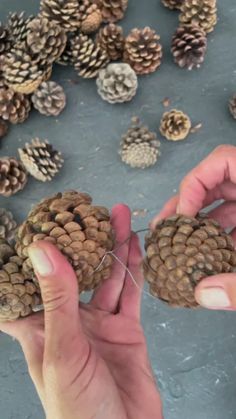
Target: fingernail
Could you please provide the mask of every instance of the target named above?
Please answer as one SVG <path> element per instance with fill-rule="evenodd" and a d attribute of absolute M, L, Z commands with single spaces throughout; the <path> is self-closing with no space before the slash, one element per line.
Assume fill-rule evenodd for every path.
<path fill-rule="evenodd" d="M 34 269 L 38 274 L 42 276 L 46 276 L 52 274 L 54 269 L 52 263 L 43 249 L 34 247 L 28 249 L 28 254 Z"/>
<path fill-rule="evenodd" d="M 176 213 L 179 214 L 180 212 L 180 208 L 179 203 L 176 208 Z"/>
<path fill-rule="evenodd" d="M 203 307 L 210 308 L 229 308 L 231 304 L 227 294 L 226 293 L 223 288 L 217 287 L 219 288 L 206 288 L 199 291 L 198 296 L 198 301 Z"/>

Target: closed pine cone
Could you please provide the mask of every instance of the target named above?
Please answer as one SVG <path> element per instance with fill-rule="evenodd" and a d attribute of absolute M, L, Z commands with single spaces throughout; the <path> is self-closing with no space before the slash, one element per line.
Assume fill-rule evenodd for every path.
<path fill-rule="evenodd" d="M 0 158 L 0 195 L 8 197 L 16 193 L 24 188 L 27 182 L 27 174 L 25 169 L 22 163 L 14 158 L 2 157 L 4 158 Z"/>
<path fill-rule="evenodd" d="M 191 70 L 195 67 L 199 68 L 204 60 L 207 47 L 207 40 L 205 32 L 199 26 L 189 25 L 185 25 L 178 28 L 172 40 L 172 46 L 171 50 L 176 64 L 182 68 L 186 67 L 187 69 Z"/>
<path fill-rule="evenodd" d="M 212 275 L 231 272 L 236 272 L 236 254 L 233 241 L 231 237 L 222 231 L 218 224 L 214 221 L 202 216 L 195 218 L 189 218 L 181 215 L 177 215 L 158 222 L 154 230 L 148 234 L 145 241 L 146 257 L 144 264 L 144 271 L 145 277 L 150 284 L 150 293 L 173 306 L 189 307 L 189 308 L 198 306 L 194 296 L 194 290 L 197 284 L 205 277 Z"/>
<path fill-rule="evenodd" d="M 9 31 L 5 27 L 0 24 L 0 55 L 1 55 L 9 51 L 11 47 L 11 43 L 9 39 Z"/>
<path fill-rule="evenodd" d="M 191 122 L 188 116 L 181 111 L 174 109 L 172 110 L 163 114 L 160 126 L 160 131 L 163 136 L 168 140 L 176 141 L 183 140 L 187 137 L 190 131 L 191 127 Z"/>
<path fill-rule="evenodd" d="M 16 230 L 17 224 L 13 217 L 13 214 L 9 211 L 8 211 L 4 208 L 0 208 L 0 237 L 1 239 L 5 239 L 10 244 L 14 243 Z"/>
<path fill-rule="evenodd" d="M 92 78 L 96 77 L 100 69 L 101 69 L 107 65 L 109 61 L 107 54 L 100 46 L 95 44 L 92 39 L 87 36 L 81 34 L 74 39 L 73 45 L 74 49 L 73 48 L 74 66 L 79 76 L 86 78 Z"/>
<path fill-rule="evenodd" d="M 172 10 L 176 10 L 174 9 L 180 10 L 182 5 L 184 1 L 185 0 L 161 0 L 164 6 Z"/>
<path fill-rule="evenodd" d="M 96 3 L 100 9 L 102 14 L 103 21 L 113 23 L 119 20 L 123 19 L 126 10 L 128 6 L 128 0 L 95 0 Z"/>
<path fill-rule="evenodd" d="M 236 94 L 230 99 L 229 104 L 229 108 L 230 112 L 234 119 L 236 119 Z"/>
<path fill-rule="evenodd" d="M 212 32 L 214 29 L 214 27 L 217 23 L 217 11 L 216 0 L 185 0 L 181 8 L 182 12 L 179 17 L 181 24 L 191 24 L 200 26 L 206 33 Z"/>
<path fill-rule="evenodd" d="M 100 29 L 96 37 L 96 41 L 100 46 L 103 50 L 105 50 L 110 60 L 114 60 L 115 61 L 121 58 L 122 58 L 124 50 L 124 44 L 125 40 L 122 27 L 119 26 L 112 23 L 109 24 Z"/>
<path fill-rule="evenodd" d="M 35 92 L 32 96 L 32 101 L 35 108 L 42 114 L 49 116 L 56 116 L 60 114 L 64 108 L 66 104 L 66 98 L 65 93 L 63 89 L 60 85 L 53 81 L 49 81 L 47 82 L 43 82 Z"/>
<path fill-rule="evenodd" d="M 13 90 L 7 87 L 2 87 L 0 90 L 0 117 L 4 120 L 6 120 L 13 124 L 23 123 L 28 117 L 31 109 L 31 105 L 30 101 L 27 96 L 23 95 L 24 94 L 14 92 Z"/>
<path fill-rule="evenodd" d="M 34 19 L 34 16 L 32 15 L 28 17 L 25 16 L 25 12 L 21 12 L 19 13 L 15 12 L 9 14 L 7 24 L 7 28 L 9 33 L 9 37 L 14 44 L 19 43 L 26 40 L 26 39 L 28 32 L 28 26 L 30 22 Z"/>
<path fill-rule="evenodd" d="M 139 168 L 143 169 L 155 164 L 157 160 L 160 155 L 160 143 L 157 139 L 156 133 L 150 131 L 147 126 L 142 125 L 137 117 L 133 117 L 132 120 L 132 125 L 128 130 L 122 137 L 121 148 L 120 152 L 121 158 L 123 162 L 129 165 L 133 168 Z"/>
<path fill-rule="evenodd" d="M 81 26 L 80 28 L 83 33 L 87 34 L 92 33 L 98 30 L 102 22 L 102 15 L 100 10 L 97 5 L 90 0 L 82 0 L 80 8 L 81 18 Z"/>
<path fill-rule="evenodd" d="M 40 0 L 40 12 L 41 16 L 46 17 L 49 21 L 53 21 L 67 32 L 71 32 L 76 31 L 80 28 L 81 24 L 81 17 L 78 0 Z"/>
<path fill-rule="evenodd" d="M 26 277 L 22 272 L 22 259 L 16 255 L 13 249 L 4 239 L 0 238 L 0 320 L 1 322 L 17 320 L 18 318 L 22 318 L 30 315 L 33 311 L 41 302 L 39 287 L 31 280 Z"/>
<path fill-rule="evenodd" d="M 103 256 L 114 248 L 114 235 L 110 220 L 109 211 L 105 208 L 92 205 L 92 200 L 89 195 L 73 191 L 68 192 L 60 193 L 50 198 L 46 199 L 39 204 L 30 212 L 26 221 L 18 228 L 16 248 L 18 255 L 24 259 L 23 268 L 25 274 L 32 275 L 33 273 L 32 265 L 28 256 L 28 247 L 33 241 L 42 240 L 46 240 L 51 242 L 58 247 L 71 263 L 76 273 L 80 288 L 80 292 L 93 289 L 103 281 L 109 278 L 113 262 L 111 255 Z"/>
<path fill-rule="evenodd" d="M 138 29 L 136 28 L 132 30 L 126 39 L 125 43 L 124 52 L 124 61 L 131 65 L 137 74 L 148 74 L 154 72 L 159 67 L 161 63 L 162 53 L 162 47 L 159 42 L 160 38 L 158 34 L 153 30 L 148 27 L 143 28 L 145 29 Z"/>
<path fill-rule="evenodd" d="M 50 143 L 46 140 L 41 142 L 38 138 L 32 140 L 31 144 L 26 143 L 23 149 L 18 149 L 20 158 L 24 166 L 28 172 L 35 178 L 43 182 L 50 181 L 52 180 L 54 176 L 58 173 L 60 168 L 62 167 L 63 161 L 61 153 L 54 149 Z"/>

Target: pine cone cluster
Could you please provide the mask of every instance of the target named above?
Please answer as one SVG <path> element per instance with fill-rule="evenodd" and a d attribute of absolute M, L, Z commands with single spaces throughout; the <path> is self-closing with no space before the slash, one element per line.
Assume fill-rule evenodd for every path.
<path fill-rule="evenodd" d="M 205 32 L 199 26 L 189 25 L 179 26 L 173 37 L 172 42 L 172 46 L 171 50 L 175 61 L 177 65 L 182 68 L 186 67 L 189 71 L 196 67 L 199 68 L 204 60 L 207 47 L 207 38 Z"/>
<path fill-rule="evenodd" d="M 162 47 L 159 42 L 160 38 L 158 34 L 153 30 L 148 27 L 143 28 L 145 29 L 133 29 L 127 37 L 125 41 L 124 54 L 124 61 L 128 63 L 134 69 L 137 74 L 148 74 L 153 72 L 159 67 L 161 63 L 162 53 Z"/>
<path fill-rule="evenodd" d="M 190 131 L 191 127 L 191 122 L 188 116 L 181 111 L 174 109 L 172 110 L 164 113 L 161 122 L 160 127 L 160 131 L 163 136 L 168 140 L 176 141 L 183 140 L 187 137 Z"/>
<path fill-rule="evenodd" d="M 31 107 L 30 99 L 26 96 L 20 93 L 15 93 L 12 89 L 3 86 L 0 90 L 0 117 L 4 120 L 6 120 L 13 124 L 23 123 L 28 117 Z"/>
<path fill-rule="evenodd" d="M 61 113 L 64 108 L 66 104 L 66 96 L 64 91 L 62 87 L 57 83 L 52 81 L 43 82 L 39 87 L 33 94 L 31 99 L 35 109 L 36 109 L 42 114 L 48 116 L 57 116 Z"/>
<path fill-rule="evenodd" d="M 112 256 L 106 253 L 112 250 L 114 246 L 114 233 L 111 225 L 109 212 L 105 207 L 93 206 L 91 196 L 73 191 L 60 193 L 50 198 L 46 199 L 39 204 L 30 212 L 26 221 L 18 228 L 16 248 L 17 254 L 24 260 L 23 265 L 24 275 L 33 276 L 33 269 L 28 254 L 28 247 L 33 241 L 42 240 L 46 240 L 51 242 L 59 248 L 73 266 L 79 282 L 80 292 L 93 289 L 99 284 L 110 276 L 113 261 Z"/>
<path fill-rule="evenodd" d="M 161 0 L 164 6 L 172 10 L 180 10 L 183 4 L 183 2 L 186 0 Z"/>
<path fill-rule="evenodd" d="M 236 93 L 229 101 L 229 110 L 234 119 L 236 119 Z"/>
<path fill-rule="evenodd" d="M 136 74 L 132 68 L 128 64 L 122 63 L 114 63 L 109 65 L 104 69 L 100 70 L 97 80 L 98 94 L 105 100 L 112 104 L 117 103 L 121 103 L 130 101 L 135 95 L 138 87 L 138 80 Z"/>
<path fill-rule="evenodd" d="M 216 0 L 185 0 L 182 5 L 181 9 L 181 13 L 179 19 L 182 24 L 191 24 L 200 26 L 206 33 L 213 32 L 214 28 L 217 23 L 217 11 Z"/>
<path fill-rule="evenodd" d="M 9 244 L 13 244 L 14 243 L 16 230 L 17 224 L 13 217 L 13 214 L 9 211 L 8 211 L 4 208 L 0 208 L 0 237 L 1 239 L 5 239 Z"/>
<path fill-rule="evenodd" d="M 119 20 L 123 19 L 126 10 L 128 6 L 128 0 L 95 0 L 96 3 L 101 11 L 103 20 L 105 22 L 113 23 Z"/>
<path fill-rule="evenodd" d="M 101 69 L 107 65 L 109 61 L 107 54 L 101 47 L 93 42 L 93 40 L 86 35 L 80 34 L 73 40 L 74 46 L 73 52 L 74 62 L 74 66 L 79 76 L 86 78 L 93 78 L 97 76 L 100 69 Z"/>
<path fill-rule="evenodd" d="M 144 271 L 145 277 L 150 284 L 150 290 L 151 294 L 173 306 L 178 306 L 191 308 L 197 306 L 194 296 L 194 290 L 197 284 L 205 277 L 218 274 L 232 272 L 236 272 L 236 254 L 232 238 L 221 230 L 220 226 L 214 221 L 202 216 L 195 218 L 189 218 L 184 216 L 176 215 L 165 220 L 159 221 L 154 230 L 148 234 L 145 241 L 146 257 L 144 263 Z"/>
<path fill-rule="evenodd" d="M 20 158 L 23 164 L 26 169 L 33 177 L 42 182 L 51 181 L 53 178 L 59 171 L 63 164 L 63 160 L 60 152 L 54 150 L 51 144 L 47 140 L 41 141 L 37 138 L 33 139 L 31 144 L 26 143 L 24 148 L 18 150 L 19 152 Z"/>
<path fill-rule="evenodd" d="M 0 195 L 8 197 L 16 193 L 24 188 L 27 182 L 27 174 L 25 169 L 22 163 L 14 158 L 2 157 L 4 158 L 0 158 Z"/>
<path fill-rule="evenodd" d="M 105 50 L 110 60 L 114 60 L 115 61 L 121 58 L 122 58 L 124 50 L 124 44 L 125 40 L 122 27 L 119 26 L 111 23 L 107 25 L 100 29 L 96 37 L 96 43 L 104 50 Z"/>

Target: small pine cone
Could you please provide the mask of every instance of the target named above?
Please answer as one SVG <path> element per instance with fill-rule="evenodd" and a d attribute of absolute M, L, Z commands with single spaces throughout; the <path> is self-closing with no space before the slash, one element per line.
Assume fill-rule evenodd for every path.
<path fill-rule="evenodd" d="M 22 163 L 14 158 L 3 157 L 5 158 L 0 158 L 0 195 L 8 197 L 16 193 L 24 188 L 26 184 L 27 180 L 27 174 L 25 169 Z"/>
<path fill-rule="evenodd" d="M 5 239 L 8 243 L 12 244 L 14 243 L 16 230 L 17 224 L 13 217 L 12 213 L 3 208 L 0 208 L 0 239 Z"/>
<path fill-rule="evenodd" d="M 150 131 L 147 126 L 141 125 L 139 119 L 135 117 L 132 120 L 132 125 L 128 130 L 122 137 L 121 148 L 120 152 L 121 158 L 123 162 L 129 165 L 133 168 L 140 168 L 144 169 L 155 164 L 157 160 L 160 155 L 160 144 L 155 133 Z"/>
<path fill-rule="evenodd" d="M 217 11 L 216 0 L 185 0 L 181 8 L 182 13 L 180 14 L 179 19 L 182 24 L 191 24 L 200 26 L 206 33 L 213 32 L 214 28 L 217 23 Z"/>
<path fill-rule="evenodd" d="M 200 216 L 194 218 L 176 215 L 164 220 L 159 221 L 154 230 L 147 235 L 145 242 L 146 257 L 144 261 L 144 274 L 146 279 L 150 285 L 150 290 L 151 294 L 173 306 L 192 308 L 198 305 L 194 296 L 194 290 L 197 284 L 205 277 L 223 273 L 236 272 L 236 254 L 232 237 L 223 232 L 218 224 L 205 216 Z"/>
<path fill-rule="evenodd" d="M 4 137 L 4 135 L 5 137 L 8 131 L 8 125 L 4 120 L 0 118 L 0 139 Z"/>
<path fill-rule="evenodd" d="M 10 39 L 14 44 L 19 43 L 26 40 L 28 32 L 28 26 L 30 22 L 34 19 L 34 16 L 32 15 L 28 17 L 25 16 L 25 12 L 18 13 L 14 12 L 9 14 L 7 24 L 7 28 L 9 33 L 9 37 Z"/>
<path fill-rule="evenodd" d="M 14 92 L 13 90 L 6 87 L 2 87 L 4 88 L 0 88 L 0 117 L 4 120 L 6 120 L 13 124 L 23 123 L 28 117 L 31 109 L 31 105 L 30 101 L 27 96 L 22 95 L 24 94 Z"/>
<path fill-rule="evenodd" d="M 185 0 L 161 0 L 164 6 L 172 10 L 180 10 L 182 5 L 184 1 Z"/>
<path fill-rule="evenodd" d="M 24 259 L 23 267 L 24 273 L 30 276 L 33 274 L 32 264 L 28 256 L 28 248 L 31 243 L 40 240 L 46 240 L 51 242 L 58 247 L 69 261 L 74 269 L 78 279 L 80 292 L 93 289 L 103 281 L 110 277 L 113 261 L 112 256 L 106 253 L 113 250 L 115 241 L 114 234 L 110 221 L 109 211 L 103 207 L 93 205 L 91 197 L 89 195 L 73 191 L 68 191 L 56 195 L 43 201 L 34 208 L 29 214 L 27 219 L 19 228 L 17 232 L 17 237 L 16 250 L 18 255 Z"/>
<path fill-rule="evenodd" d="M 63 159 L 60 152 L 54 150 L 51 144 L 47 140 L 41 141 L 37 138 L 33 139 L 31 144 L 26 143 L 24 148 L 18 150 L 21 160 L 23 164 L 26 169 L 33 177 L 42 182 L 51 181 L 53 178 L 59 171 L 63 164 Z"/>
<path fill-rule="evenodd" d="M 102 50 L 100 46 L 95 44 L 92 39 L 87 36 L 81 34 L 74 39 L 74 47 L 73 51 L 74 63 L 75 70 L 77 71 L 79 76 L 86 78 L 93 78 L 97 76 L 100 70 L 108 64 L 109 60 L 106 51 Z"/>
<path fill-rule="evenodd" d="M 236 119 L 236 93 L 229 101 L 229 108 L 230 112 L 234 119 Z"/>
<path fill-rule="evenodd" d="M 123 19 L 125 13 L 128 6 L 128 0 L 95 0 L 96 4 L 97 4 L 101 11 L 103 20 L 104 22 L 113 23 L 119 20 Z"/>
<path fill-rule="evenodd" d="M 11 43 L 9 37 L 9 33 L 8 29 L 1 25 L 1 22 L 0 25 L 0 55 L 4 54 L 9 51 L 11 47 Z"/>
<path fill-rule="evenodd" d="M 174 58 L 175 63 L 182 68 L 186 67 L 188 70 L 192 70 L 195 67 L 199 68 L 204 61 L 206 51 L 207 47 L 207 38 L 205 32 L 199 26 L 189 25 L 185 25 L 178 28 L 172 40 L 172 46 L 171 50 Z"/>
<path fill-rule="evenodd" d="M 137 76 L 134 70 L 128 64 L 122 63 L 114 63 L 109 65 L 104 69 L 100 70 L 97 80 L 97 86 L 99 95 L 106 101 L 113 104 L 116 103 L 121 103 L 130 101 L 135 95 L 138 87 L 138 81 Z"/>
<path fill-rule="evenodd" d="M 17 320 L 17 319 L 25 317 L 31 314 L 34 310 L 42 301 L 40 294 L 39 286 L 25 276 L 22 271 L 22 259 L 16 255 L 13 249 L 4 239 L 0 239 L 0 320 L 1 322 Z"/>
<path fill-rule="evenodd" d="M 34 108 L 38 110 L 42 114 L 48 116 L 56 116 L 60 114 L 64 108 L 66 104 L 66 98 L 65 93 L 63 89 L 60 85 L 53 81 L 49 81 L 47 82 L 43 82 L 35 92 L 32 96 L 32 101 Z"/>
<path fill-rule="evenodd" d="M 98 30 L 102 22 L 102 15 L 100 10 L 97 5 L 89 0 L 83 0 L 81 6 L 80 5 L 81 21 L 81 25 L 80 29 L 83 33 L 88 34 L 92 33 Z"/>
<path fill-rule="evenodd" d="M 158 34 L 153 30 L 148 27 L 143 28 L 145 29 L 133 29 L 128 36 L 125 41 L 124 54 L 124 61 L 131 65 L 137 74 L 148 74 L 154 72 L 159 67 L 161 63 L 162 53 L 162 47 L 159 42 L 160 38 Z"/>
<path fill-rule="evenodd" d="M 81 24 L 81 17 L 78 0 L 41 0 L 40 5 L 40 14 L 44 17 L 51 21 L 55 22 L 58 26 L 62 28 L 67 32 L 71 32 L 76 31 L 80 28 Z"/>
<path fill-rule="evenodd" d="M 191 127 L 191 122 L 188 116 L 181 111 L 174 109 L 172 110 L 163 114 L 160 126 L 160 131 L 163 136 L 168 140 L 176 141 L 183 140 L 187 137 L 190 131 Z"/>
<path fill-rule="evenodd" d="M 123 31 L 122 27 L 119 26 L 111 23 L 101 28 L 97 35 L 96 39 L 96 43 L 104 50 L 105 50 L 110 60 L 114 60 L 115 61 L 123 57 L 124 47 L 125 37 L 124 39 Z"/>

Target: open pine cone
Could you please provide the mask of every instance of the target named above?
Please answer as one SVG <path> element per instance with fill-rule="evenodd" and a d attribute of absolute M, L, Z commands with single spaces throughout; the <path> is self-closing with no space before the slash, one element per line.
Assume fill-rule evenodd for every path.
<path fill-rule="evenodd" d="M 163 136 L 168 140 L 176 141 L 183 140 L 187 137 L 190 131 L 191 127 L 191 122 L 188 116 L 181 111 L 174 109 L 172 110 L 164 113 L 160 124 L 160 131 Z"/>
<path fill-rule="evenodd" d="M 13 214 L 9 211 L 8 211 L 4 208 L 0 208 L 0 237 L 1 239 L 5 239 L 9 244 L 13 244 L 14 243 L 16 230 L 17 224 L 13 217 Z"/>
<path fill-rule="evenodd" d="M 28 26 L 30 22 L 34 19 L 34 16 L 32 15 L 28 17 L 25 16 L 25 12 L 21 12 L 19 13 L 13 12 L 15 13 L 10 13 L 8 17 L 7 26 L 6 26 L 9 33 L 9 37 L 13 44 L 22 43 L 20 42 L 25 41 L 28 33 Z"/>
<path fill-rule="evenodd" d="M 110 220 L 109 211 L 105 208 L 92 205 L 92 200 L 89 195 L 73 191 L 60 193 L 50 198 L 46 199 L 39 204 L 30 212 L 26 221 L 18 228 L 16 248 L 18 255 L 24 259 L 23 268 L 25 274 L 31 276 L 33 273 L 32 265 L 28 256 L 28 247 L 33 241 L 42 240 L 46 240 L 51 242 L 58 247 L 67 258 L 72 265 L 76 273 L 80 288 L 80 292 L 93 289 L 99 284 L 110 276 L 113 261 L 112 256 L 108 254 L 104 257 L 107 252 L 112 250 L 114 246 L 114 235 Z"/>
<path fill-rule="evenodd" d="M 97 76 L 100 69 L 101 69 L 107 65 L 109 61 L 107 54 L 100 46 L 95 44 L 92 39 L 87 36 L 82 34 L 78 36 L 73 40 L 73 52 L 74 66 L 79 76 L 86 78 L 93 78 Z"/>
<path fill-rule="evenodd" d="M 202 216 L 196 218 L 192 218 L 176 215 L 165 220 L 159 221 L 154 230 L 148 234 L 145 241 L 146 257 L 144 263 L 144 271 L 145 277 L 150 284 L 150 290 L 151 294 L 163 300 L 173 306 L 190 307 L 196 307 L 197 303 L 194 297 L 194 290 L 197 284 L 205 277 L 218 274 L 232 272 L 236 272 L 236 254 L 232 238 L 221 230 L 220 226 L 214 221 Z"/>
<path fill-rule="evenodd" d="M 4 120 L 6 120 L 13 124 L 23 123 L 28 117 L 31 109 L 31 105 L 30 101 L 27 96 L 22 95 L 24 94 L 14 92 L 12 89 L 3 86 L 0 90 L 0 117 Z"/>
<path fill-rule="evenodd" d="M 57 116 L 61 113 L 64 108 L 66 104 L 66 97 L 65 93 L 63 89 L 60 85 L 53 81 L 49 81 L 47 82 L 43 82 L 34 93 L 31 98 L 35 109 L 36 109 L 42 114 L 48 116 Z"/>
<path fill-rule="evenodd" d="M 96 37 L 96 43 L 99 44 L 102 49 L 105 50 L 110 60 L 114 60 L 115 61 L 121 58 L 122 58 L 124 50 L 124 45 L 125 39 L 123 35 L 123 31 L 122 27 L 119 26 L 111 23 L 107 25 L 100 29 Z"/>
<path fill-rule="evenodd" d="M 24 188 L 27 182 L 27 174 L 25 169 L 22 163 L 14 158 L 2 157 L 4 158 L 0 158 L 0 195 L 7 197 L 11 196 Z"/>
<path fill-rule="evenodd" d="M 62 28 L 67 32 L 71 32 L 76 31 L 80 28 L 81 24 L 81 17 L 78 0 L 40 0 L 40 14 L 44 17 L 51 21 L 55 22 L 58 26 Z"/>
<path fill-rule="evenodd" d="M 180 14 L 179 19 L 182 24 L 191 24 L 200 26 L 206 33 L 213 32 L 214 28 L 217 23 L 217 11 L 216 0 L 185 0 L 182 5 L 181 9 L 182 13 Z"/>
<path fill-rule="evenodd" d="M 104 22 L 108 22 L 113 23 L 119 20 L 123 19 L 126 10 L 128 6 L 128 0 L 95 0 L 96 3 L 101 11 L 103 20 Z"/>
<path fill-rule="evenodd" d="M 185 0 L 161 0 L 164 6 L 172 10 L 180 10 L 182 5 L 184 1 Z"/>

